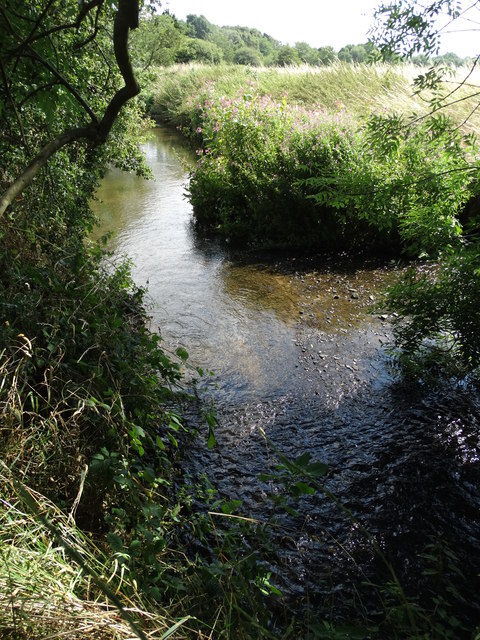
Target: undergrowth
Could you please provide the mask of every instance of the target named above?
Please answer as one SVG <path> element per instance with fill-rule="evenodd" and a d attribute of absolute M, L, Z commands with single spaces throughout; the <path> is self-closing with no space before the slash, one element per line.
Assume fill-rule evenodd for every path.
<path fill-rule="evenodd" d="M 474 133 L 457 130 L 461 109 L 469 109 L 470 101 L 460 102 L 454 121 L 444 114 L 423 120 L 426 109 L 425 96 L 412 96 L 409 77 L 403 68 L 337 66 L 317 71 L 292 72 L 198 68 L 163 75 L 153 99 L 152 112 L 164 120 L 177 124 L 197 148 L 198 162 L 191 169 L 189 192 L 197 224 L 204 230 L 241 245 L 335 249 L 401 250 L 414 257 L 436 256 L 440 247 L 457 242 L 462 233 L 460 217 L 466 203 L 476 196 L 477 186 L 475 179 L 477 147 Z"/>

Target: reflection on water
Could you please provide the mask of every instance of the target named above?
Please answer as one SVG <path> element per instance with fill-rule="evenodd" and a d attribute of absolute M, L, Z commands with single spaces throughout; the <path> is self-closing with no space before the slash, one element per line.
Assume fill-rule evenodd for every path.
<path fill-rule="evenodd" d="M 261 309 L 270 311 L 285 323 L 291 325 L 298 315 L 299 301 L 299 295 L 290 279 L 284 274 L 272 271 L 257 264 L 241 265 L 224 261 L 221 272 L 221 285 L 226 296 L 250 310 L 253 315 Z"/>
<path fill-rule="evenodd" d="M 112 246 L 117 254 L 125 254 L 133 260 L 133 276 L 138 285 L 146 285 L 153 303 L 152 316 L 153 328 L 159 328 L 167 348 L 173 349 L 180 344 L 188 350 L 193 364 L 214 371 L 222 391 L 240 397 L 262 397 L 280 394 L 293 387 L 297 367 L 296 325 L 298 320 L 312 318 L 328 331 L 358 323 L 366 318 L 362 305 L 352 304 L 353 296 L 367 298 L 376 285 L 375 276 L 366 272 L 356 294 L 352 291 L 344 301 L 343 295 L 346 285 L 341 276 L 327 273 L 311 273 L 305 280 L 294 277 L 294 263 L 286 270 L 285 265 L 241 263 L 211 241 L 196 242 L 191 225 L 191 208 L 184 196 L 186 179 L 185 162 L 193 157 L 174 130 L 154 129 L 153 137 L 145 146 L 146 157 L 155 178 L 149 181 L 114 170 L 104 179 L 93 206 L 102 223 L 97 235 L 113 231 Z"/>

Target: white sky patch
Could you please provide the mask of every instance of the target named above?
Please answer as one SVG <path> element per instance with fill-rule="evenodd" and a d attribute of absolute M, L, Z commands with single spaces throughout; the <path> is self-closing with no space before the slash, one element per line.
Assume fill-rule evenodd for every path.
<path fill-rule="evenodd" d="M 211 23 L 220 26 L 244 26 L 258 29 L 285 44 L 293 45 L 299 41 L 304 41 L 314 47 L 331 46 L 337 51 L 347 44 L 359 44 L 368 41 L 368 32 L 373 23 L 373 14 L 381 0 L 294 0 L 205 0 L 164 0 L 162 8 L 167 8 L 178 18 L 184 20 L 188 14 L 204 15 Z M 454 25 L 447 31 L 462 29 L 460 32 L 445 34 L 442 38 L 441 52 L 453 51 L 462 57 L 476 55 L 480 50 L 480 33 L 473 31 L 480 28 L 480 11 L 474 8 L 469 21 Z M 469 6 L 473 3 L 466 0 L 464 4 Z"/>

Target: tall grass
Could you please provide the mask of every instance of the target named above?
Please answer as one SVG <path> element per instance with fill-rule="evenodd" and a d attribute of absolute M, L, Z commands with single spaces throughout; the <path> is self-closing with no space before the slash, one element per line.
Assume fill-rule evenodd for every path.
<path fill-rule="evenodd" d="M 352 116 L 363 117 L 373 112 L 395 111 L 406 114 L 416 113 L 421 116 L 429 111 L 428 99 L 432 96 L 428 91 L 415 96 L 412 83 L 420 69 L 411 65 L 394 66 L 390 65 L 356 65 L 338 63 L 329 67 L 253 68 L 242 66 L 217 65 L 213 66 L 191 65 L 179 65 L 158 70 L 156 79 L 147 91 L 151 114 L 161 120 L 175 124 L 184 124 L 188 114 L 185 106 L 189 99 L 193 100 L 204 92 L 205 87 L 214 83 L 216 95 L 234 97 L 241 88 L 253 90 L 258 96 L 268 96 L 280 102 L 286 95 L 289 104 L 316 105 L 333 112 L 345 110 Z M 443 85 L 446 93 L 458 88 L 455 100 L 462 98 L 445 111 L 461 123 L 473 113 L 468 125 L 469 130 L 480 132 L 480 114 L 474 112 L 477 102 L 475 95 L 478 90 L 478 72 L 469 78 L 469 86 L 462 87 L 461 83 L 468 73 L 468 69 L 460 69 Z"/>
<path fill-rule="evenodd" d="M 158 637 L 174 627 L 175 622 L 158 604 L 154 606 L 140 595 L 134 583 L 116 559 L 104 553 L 76 526 L 73 518 L 68 516 L 43 495 L 20 484 L 6 466 L 0 462 L 0 637 L 5 638 L 36 638 L 41 637 L 125 639 L 135 636 L 146 638 L 146 633 L 152 633 Z M 32 513 L 26 502 L 34 503 L 36 513 Z M 180 630 L 176 637 L 185 637 Z M 78 563 L 71 559 L 76 556 Z"/>

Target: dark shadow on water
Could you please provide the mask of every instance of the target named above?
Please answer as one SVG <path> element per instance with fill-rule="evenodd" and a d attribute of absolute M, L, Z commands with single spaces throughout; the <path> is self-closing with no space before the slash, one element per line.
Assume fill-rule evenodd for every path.
<path fill-rule="evenodd" d="M 337 406 L 332 406 L 328 393 L 314 392 L 314 385 L 297 396 L 238 406 L 219 406 L 218 444 L 215 452 L 197 451 L 187 458 L 186 467 L 201 473 L 205 471 L 224 496 L 243 501 L 241 513 L 265 520 L 273 518 L 279 529 L 270 529 L 278 555 L 271 568 L 277 584 L 297 608 L 308 601 L 310 607 L 331 608 L 338 615 L 350 615 L 362 600 L 370 615 L 379 604 L 378 590 L 361 585 L 369 581 L 386 584 L 392 578 L 364 534 L 336 505 L 322 495 L 304 497 L 292 505 L 300 512 L 297 518 L 275 511 L 268 496 L 283 491 L 275 482 L 259 482 L 259 475 L 274 470 L 276 455 L 266 444 L 262 428 L 278 450 L 292 459 L 308 451 L 314 460 L 328 463 L 331 469 L 325 484 L 372 535 L 390 560 L 407 594 L 430 606 L 433 598 L 442 595 L 449 599 L 449 580 L 465 600 L 456 605 L 458 615 L 473 626 L 480 618 L 480 519 L 480 396 L 478 391 L 451 387 L 432 391 L 408 388 L 393 384 L 384 370 L 381 384 L 365 382 L 353 393 L 346 393 Z M 419 557 L 427 552 L 439 560 Z M 423 575 L 437 570 L 439 575 Z M 450 551 L 458 557 L 449 559 Z"/>

